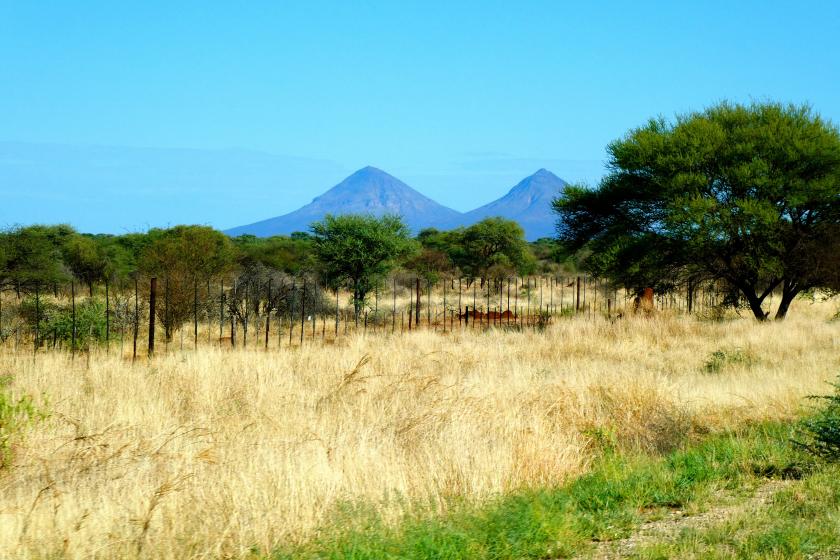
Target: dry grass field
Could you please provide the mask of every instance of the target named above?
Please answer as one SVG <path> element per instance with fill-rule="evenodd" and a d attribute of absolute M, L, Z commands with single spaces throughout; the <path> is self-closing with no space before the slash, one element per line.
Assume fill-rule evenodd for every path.
<path fill-rule="evenodd" d="M 184 558 L 239 557 L 283 543 L 306 541 L 343 501 L 363 501 L 395 518 L 414 506 L 444 508 L 454 499 L 478 502 L 516 489 L 557 484 L 588 470 L 598 440 L 609 438 L 622 448 L 664 452 L 688 438 L 753 421 L 794 418 L 804 405 L 803 396 L 824 390 L 840 369 L 840 322 L 830 321 L 837 311 L 837 300 L 813 304 L 798 300 L 786 322 L 760 324 L 748 318 L 718 321 L 663 314 L 651 319 L 560 319 L 541 332 L 416 332 L 402 336 L 352 336 L 330 345 L 310 344 L 302 348 L 175 351 L 135 363 L 114 355 L 70 356 L 62 353 L 0 353 L 0 376 L 10 379 L 8 389 L 13 395 L 30 394 L 49 416 L 24 428 L 13 444 L 11 463 L 0 471 L 0 558 Z"/>

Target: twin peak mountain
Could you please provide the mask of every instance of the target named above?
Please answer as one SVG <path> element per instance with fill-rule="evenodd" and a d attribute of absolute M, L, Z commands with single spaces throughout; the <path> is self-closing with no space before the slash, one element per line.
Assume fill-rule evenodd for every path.
<path fill-rule="evenodd" d="M 357 171 L 308 204 L 293 212 L 247 225 L 236 227 L 225 232 L 232 236 L 249 234 L 261 237 L 289 234 L 296 231 L 308 231 L 310 223 L 320 220 L 327 214 L 337 215 L 351 213 L 381 215 L 388 213 L 400 215 L 413 232 L 430 227 L 444 230 L 470 225 L 489 217 L 499 216 L 518 222 L 524 230 L 526 238 L 530 241 L 554 235 L 556 217 L 552 214 L 551 201 L 558 196 L 567 183 L 546 169 L 541 169 L 514 186 L 505 196 L 469 212 L 461 213 L 437 203 L 386 172 L 370 166 Z"/>

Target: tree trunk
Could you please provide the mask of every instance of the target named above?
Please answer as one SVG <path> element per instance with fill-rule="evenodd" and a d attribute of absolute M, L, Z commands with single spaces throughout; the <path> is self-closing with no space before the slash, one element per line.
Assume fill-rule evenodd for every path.
<path fill-rule="evenodd" d="M 753 290 L 744 290 L 743 292 L 747 300 L 751 310 L 754 314 L 755 318 L 760 321 L 764 321 L 767 320 L 768 313 L 764 312 L 761 306 L 764 298 L 758 297 Z"/>
<path fill-rule="evenodd" d="M 782 297 L 779 306 L 775 315 L 775 320 L 781 320 L 785 318 L 790 305 L 801 290 L 796 284 L 785 281 L 783 288 Z"/>
<path fill-rule="evenodd" d="M 359 317 L 362 297 L 360 287 L 360 283 L 358 280 L 354 280 L 353 296 L 354 312 L 354 318 L 355 326 L 358 327 Z"/>

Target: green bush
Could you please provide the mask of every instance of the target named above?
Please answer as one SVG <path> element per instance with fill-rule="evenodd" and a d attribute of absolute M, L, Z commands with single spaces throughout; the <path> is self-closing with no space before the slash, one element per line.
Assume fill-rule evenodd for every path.
<path fill-rule="evenodd" d="M 26 298 L 21 304 L 19 313 L 28 325 L 34 325 L 37 320 L 42 345 L 53 339 L 67 344 L 72 340 L 73 330 L 73 318 L 72 305 L 64 305 L 42 299 L 39 304 L 37 315 L 34 298 Z M 78 347 L 87 347 L 92 344 L 104 342 L 106 334 L 105 303 L 97 299 L 87 299 L 76 303 L 76 342 Z"/>
<path fill-rule="evenodd" d="M 738 348 L 732 349 L 721 349 L 712 353 L 704 365 L 704 369 L 706 373 L 714 374 L 722 371 L 727 365 L 741 365 L 747 367 L 751 367 L 756 361 L 755 357 L 749 352 Z"/>
<path fill-rule="evenodd" d="M 801 425 L 801 430 L 804 436 L 804 441 L 797 443 L 814 455 L 830 461 L 840 461 L 840 383 L 834 383 L 834 394 L 830 395 L 809 397 L 825 402 L 825 406 L 818 410 L 815 415 L 803 421 Z"/>
<path fill-rule="evenodd" d="M 10 378 L 0 378 L 0 469 L 4 468 L 10 464 L 14 445 L 18 440 L 24 427 L 38 420 L 45 418 L 46 414 L 35 406 L 30 395 L 26 395 L 16 398 L 12 396 L 8 389 Z"/>

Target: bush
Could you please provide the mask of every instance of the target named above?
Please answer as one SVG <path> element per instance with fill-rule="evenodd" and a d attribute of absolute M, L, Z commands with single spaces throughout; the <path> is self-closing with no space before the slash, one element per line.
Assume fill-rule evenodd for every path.
<path fill-rule="evenodd" d="M 750 367 L 754 365 L 756 359 L 751 352 L 738 348 L 732 349 L 721 349 L 712 353 L 704 365 L 705 372 L 711 374 L 720 373 L 726 366 L 733 365 L 740 365 L 746 367 Z"/>
<path fill-rule="evenodd" d="M 72 306 L 49 301 L 41 300 L 36 318 L 36 308 L 34 298 L 27 298 L 21 302 L 19 314 L 30 327 L 37 321 L 41 340 L 39 344 L 45 344 L 49 339 L 68 343 L 72 340 L 73 329 Z M 95 343 L 104 342 L 106 333 L 105 303 L 101 300 L 95 299 L 87 299 L 76 304 L 76 342 L 78 347 L 83 348 Z"/>
<path fill-rule="evenodd" d="M 830 461 L 840 461 L 840 383 L 832 384 L 835 390 L 833 395 L 813 396 L 809 398 L 825 401 L 825 406 L 818 411 L 816 415 L 802 422 L 801 428 L 805 441 L 796 443 L 803 447 L 811 453 L 817 456 Z"/>
<path fill-rule="evenodd" d="M 10 378 L 0 378 L 0 469 L 4 468 L 10 464 L 14 445 L 20 436 L 22 429 L 28 424 L 46 417 L 45 413 L 41 411 L 34 405 L 31 397 L 27 395 L 17 398 L 13 397 L 7 389 L 10 382 Z"/>

